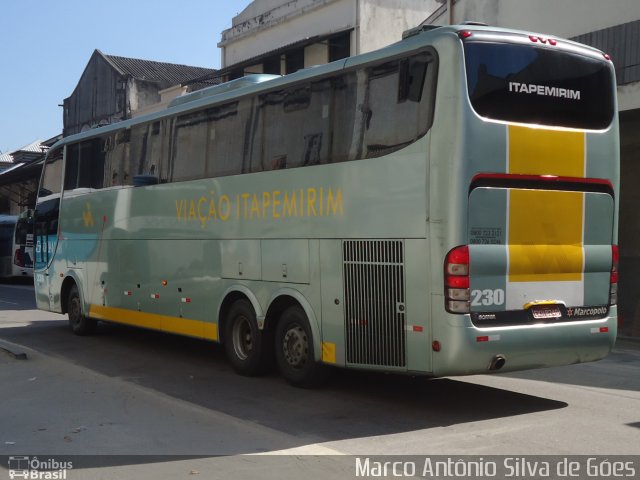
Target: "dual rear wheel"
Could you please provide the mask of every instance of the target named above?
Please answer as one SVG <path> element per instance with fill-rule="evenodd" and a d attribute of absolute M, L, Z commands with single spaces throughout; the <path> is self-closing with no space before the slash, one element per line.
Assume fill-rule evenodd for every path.
<path fill-rule="evenodd" d="M 327 368 L 316 361 L 312 334 L 308 319 L 303 309 L 298 306 L 290 306 L 282 314 L 274 331 L 269 329 L 259 330 L 255 312 L 249 301 L 243 299 L 235 302 L 229 311 L 225 326 L 224 344 L 228 358 L 238 373 L 250 376 L 258 375 L 271 368 L 274 357 L 281 374 L 292 385 L 303 387 L 312 387 L 322 382 L 327 377 Z"/>

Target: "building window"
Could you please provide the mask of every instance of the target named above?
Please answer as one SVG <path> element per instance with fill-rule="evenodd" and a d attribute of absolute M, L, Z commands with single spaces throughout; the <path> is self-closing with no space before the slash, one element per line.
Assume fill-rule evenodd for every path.
<path fill-rule="evenodd" d="M 329 41 L 329 62 L 338 60 L 349 57 L 351 54 L 351 33 L 352 32 L 348 31 L 330 38 Z"/>
<path fill-rule="evenodd" d="M 263 73 L 268 74 L 272 74 L 281 75 L 281 60 L 279 55 L 267 58 L 263 61 Z"/>
<path fill-rule="evenodd" d="M 304 68 L 304 48 L 299 48 L 286 53 L 286 74 L 294 73 L 299 70 Z"/>
<path fill-rule="evenodd" d="M 228 77 L 227 81 L 235 80 L 244 76 L 244 71 L 241 67 L 237 69 L 231 70 L 228 75 Z"/>

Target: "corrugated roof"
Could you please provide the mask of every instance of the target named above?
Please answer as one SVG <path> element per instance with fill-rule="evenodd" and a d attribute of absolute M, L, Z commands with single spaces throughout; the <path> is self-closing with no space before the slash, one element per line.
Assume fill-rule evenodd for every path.
<path fill-rule="evenodd" d="M 7 163 L 11 164 L 15 162 L 17 157 L 34 157 L 30 154 L 36 154 L 41 155 L 43 151 L 42 144 L 42 140 L 37 140 L 29 144 L 16 150 L 0 155 L 0 163 Z"/>
<path fill-rule="evenodd" d="M 160 83 L 168 86 L 179 85 L 192 79 L 215 73 L 216 70 L 207 68 L 161 62 L 139 59 L 117 56 L 102 54 L 113 66 L 123 74 L 130 75 L 137 79 Z"/>

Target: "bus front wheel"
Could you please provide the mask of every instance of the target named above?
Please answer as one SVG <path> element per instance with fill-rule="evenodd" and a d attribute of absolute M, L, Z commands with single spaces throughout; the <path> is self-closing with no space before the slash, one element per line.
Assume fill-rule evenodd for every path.
<path fill-rule="evenodd" d="M 84 315 L 83 311 L 82 304 L 77 286 L 73 285 L 69 292 L 67 307 L 68 307 L 68 315 L 70 328 L 75 335 L 88 335 L 93 333 L 96 329 L 97 321 Z"/>
<path fill-rule="evenodd" d="M 276 350 L 276 360 L 280 371 L 284 378 L 292 385 L 305 388 L 315 387 L 323 383 L 328 377 L 329 369 L 315 360 L 313 338 L 308 319 L 303 309 L 298 306 L 292 306 L 285 310 L 278 323 L 276 330 L 275 346 Z"/>
<path fill-rule="evenodd" d="M 227 356 L 237 373 L 247 376 L 254 376 L 264 373 L 270 364 L 269 356 L 271 352 L 269 343 L 264 340 L 265 333 L 258 328 L 255 311 L 248 300 L 243 299 L 235 302 L 230 309 L 225 323 L 224 336 L 224 345 Z"/>

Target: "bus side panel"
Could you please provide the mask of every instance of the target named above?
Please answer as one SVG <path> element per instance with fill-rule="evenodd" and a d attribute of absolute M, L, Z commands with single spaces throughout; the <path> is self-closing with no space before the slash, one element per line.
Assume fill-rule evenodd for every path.
<path fill-rule="evenodd" d="M 407 356 L 407 370 L 426 374 L 432 371 L 432 351 L 431 346 L 432 340 L 431 317 L 431 297 L 428 293 L 429 289 L 429 270 L 434 267 L 431 263 L 428 255 L 429 249 L 429 243 L 427 239 L 407 239 L 405 242 L 406 258 L 410 260 L 405 263 L 405 277 L 412 280 L 406 282 L 406 310 L 407 324 L 406 328 Z"/>
<path fill-rule="evenodd" d="M 343 281 L 342 240 L 320 240 L 320 271 L 321 293 L 323 362 L 345 367 L 346 362 L 345 339 L 345 320 L 344 307 L 345 303 Z"/>

